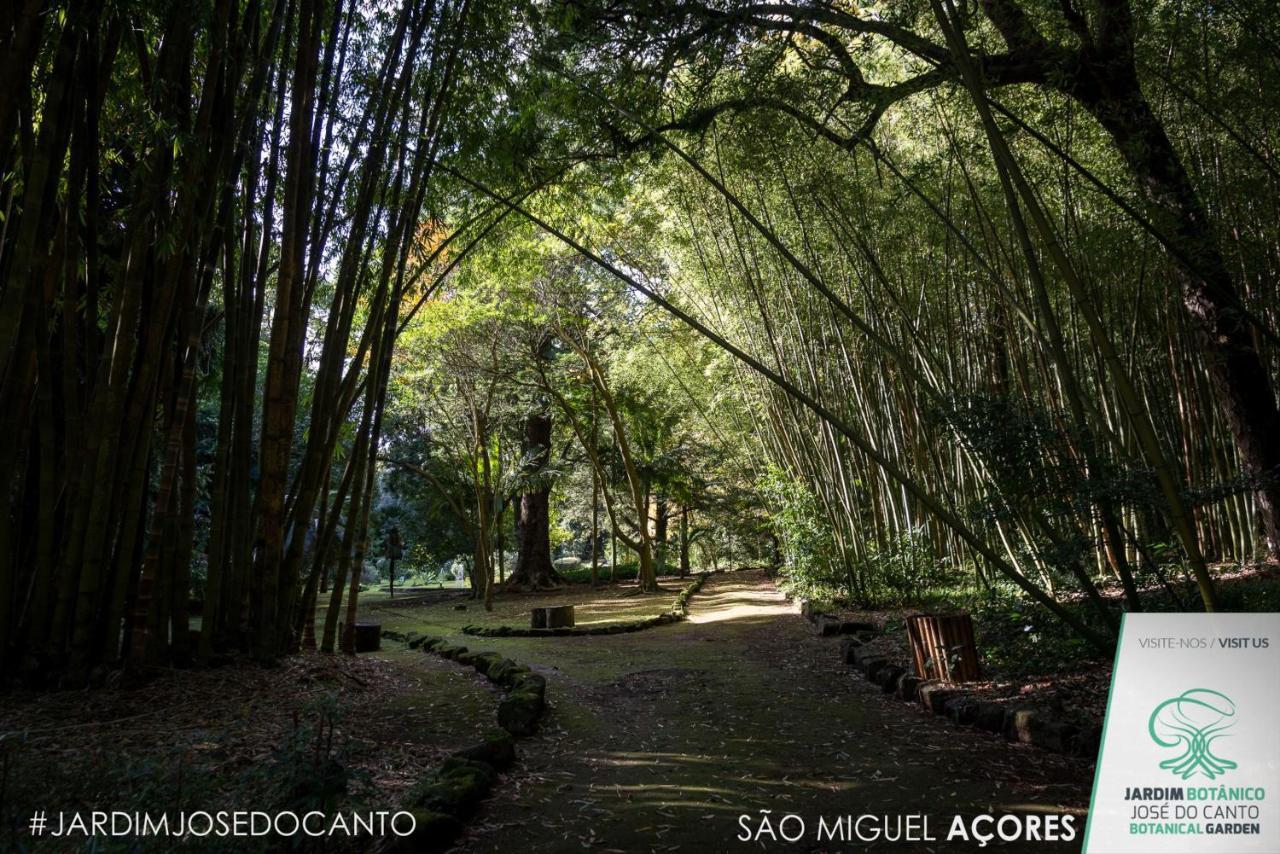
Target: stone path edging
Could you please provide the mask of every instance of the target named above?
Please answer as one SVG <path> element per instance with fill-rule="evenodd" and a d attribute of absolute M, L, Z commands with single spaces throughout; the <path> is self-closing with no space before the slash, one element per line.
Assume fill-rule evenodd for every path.
<path fill-rule="evenodd" d="M 873 624 L 845 621 L 819 611 L 807 600 L 799 600 L 802 615 L 817 626 L 819 634 L 825 637 L 842 636 L 840 647 L 841 661 L 881 688 L 882 692 L 922 707 L 959 725 L 970 726 L 1002 735 L 1009 741 L 1023 743 L 1054 752 L 1091 759 L 1097 756 L 1101 737 L 1101 726 L 1081 727 L 1068 723 L 1047 709 L 1012 706 L 978 698 L 957 685 L 934 680 L 922 680 L 909 668 L 895 662 L 869 648 L 866 642 L 879 633 Z"/>
<path fill-rule="evenodd" d="M 469 818 L 497 781 L 498 772 L 515 762 L 514 738 L 534 735 L 545 710 L 546 679 L 496 652 L 475 652 L 450 643 L 444 638 L 384 630 L 383 636 L 473 668 L 506 691 L 497 708 L 498 729 L 492 730 L 482 742 L 454 753 L 416 785 L 404 803 L 404 809 L 415 815 L 415 832 L 408 837 L 396 837 L 381 850 L 399 852 L 444 852 L 462 832 L 465 819 Z"/>
<path fill-rule="evenodd" d="M 515 762 L 515 751 L 512 736 L 501 730 L 493 730 L 482 742 L 451 754 L 440 766 L 427 774 L 414 786 L 403 805 L 403 809 L 414 816 L 415 824 L 413 833 L 405 837 L 387 836 L 377 850 L 387 852 L 445 852 L 463 831 L 465 820 L 471 817 L 497 781 L 498 773 Z"/>

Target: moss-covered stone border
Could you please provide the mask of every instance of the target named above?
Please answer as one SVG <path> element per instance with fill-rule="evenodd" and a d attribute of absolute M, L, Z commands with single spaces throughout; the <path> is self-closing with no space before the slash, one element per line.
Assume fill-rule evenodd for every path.
<path fill-rule="evenodd" d="M 465 823 L 497 781 L 499 772 L 510 766 L 516 759 L 514 738 L 535 734 L 546 707 L 546 678 L 494 651 L 473 651 L 442 638 L 419 633 L 384 630 L 381 636 L 471 667 L 506 691 L 496 710 L 499 729 L 491 730 L 482 742 L 454 753 L 420 780 L 406 797 L 403 808 L 415 816 L 415 832 L 408 837 L 387 837 L 378 850 L 394 852 L 439 852 L 448 850 L 462 832 Z M 684 619 L 689 599 L 701 588 L 706 576 L 697 577 L 679 593 L 670 612 L 641 622 L 657 624 Z M 612 633 L 587 630 L 576 634 Z M 543 630 L 546 634 L 563 630 Z"/>
<path fill-rule="evenodd" d="M 513 735 L 526 736 L 534 734 L 545 707 L 546 682 L 544 677 L 496 652 L 488 651 L 473 651 L 464 646 L 452 644 L 446 638 L 429 636 L 414 632 L 402 633 L 384 629 L 383 637 L 406 643 L 410 649 L 419 649 L 473 668 L 507 691 L 497 709 L 498 725 Z"/>
<path fill-rule="evenodd" d="M 414 832 L 407 837 L 386 837 L 378 850 L 397 852 L 441 852 L 447 850 L 462 832 L 465 820 L 473 814 L 496 782 L 499 772 L 513 764 L 515 757 L 513 738 L 509 733 L 493 729 L 480 743 L 452 754 L 439 766 L 424 776 L 410 791 L 403 804 L 403 809 L 413 815 L 415 820 Z"/>
<path fill-rule="evenodd" d="M 549 629 L 540 629 L 506 626 L 492 627 L 469 625 L 460 629 L 465 635 L 481 637 L 559 637 L 612 635 L 633 632 L 681 621 L 687 617 L 687 606 L 690 599 L 702 587 L 707 574 L 699 574 L 681 591 L 668 612 L 648 617 L 601 626 L 581 627 L 564 627 Z"/>
<path fill-rule="evenodd" d="M 889 694 L 943 717 L 958 725 L 969 726 L 1002 735 L 1010 741 L 1028 744 L 1053 752 L 1085 758 L 1095 758 L 1100 746 L 1101 726 L 1080 727 L 1065 721 L 1051 710 L 1019 704 L 1002 704 L 976 696 L 959 685 L 918 678 L 911 667 L 892 661 L 869 647 L 868 643 L 881 632 L 871 623 L 844 621 L 828 613 L 822 605 L 806 598 L 797 598 L 801 615 L 816 626 L 820 636 L 841 636 L 840 649 L 841 661 Z"/>
<path fill-rule="evenodd" d="M 1095 758 L 1100 745 L 1101 726 L 1079 727 L 1066 722 L 1049 710 L 1019 705 L 1002 704 L 975 696 L 958 685 L 934 680 L 922 680 L 909 669 L 889 660 L 866 645 L 866 636 L 846 636 L 840 641 L 841 661 L 881 688 L 884 693 L 915 704 L 958 725 L 969 726 L 1005 736 L 1007 740 L 1027 744 L 1053 752 L 1085 758 Z"/>
<path fill-rule="evenodd" d="M 495 652 L 477 652 L 451 643 L 445 638 L 385 630 L 383 636 L 470 667 L 506 690 L 497 708 L 498 729 L 491 730 L 480 744 L 453 753 L 437 768 L 426 775 L 411 791 L 404 803 L 404 809 L 414 815 L 416 824 L 414 834 L 389 841 L 383 850 L 399 852 L 437 852 L 447 850 L 461 833 L 466 819 L 471 816 L 496 782 L 499 772 L 515 762 L 514 738 L 535 734 L 545 708 L 546 682 L 543 676 Z"/>

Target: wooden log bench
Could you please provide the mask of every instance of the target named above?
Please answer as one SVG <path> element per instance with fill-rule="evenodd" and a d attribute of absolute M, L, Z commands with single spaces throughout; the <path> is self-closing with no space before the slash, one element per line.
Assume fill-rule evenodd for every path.
<path fill-rule="evenodd" d="M 574 605 L 562 605 L 534 608 L 531 612 L 531 628 L 538 629 L 545 629 L 569 627 L 575 626 Z"/>

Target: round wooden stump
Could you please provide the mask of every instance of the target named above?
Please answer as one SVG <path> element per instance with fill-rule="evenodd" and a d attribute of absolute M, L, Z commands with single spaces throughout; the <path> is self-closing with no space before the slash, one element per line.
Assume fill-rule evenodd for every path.
<path fill-rule="evenodd" d="M 531 629 L 571 627 L 575 625 L 574 606 L 570 605 L 534 608 L 531 612 Z"/>
<path fill-rule="evenodd" d="M 381 628 L 380 623 L 366 622 L 355 622 L 354 647 L 356 653 L 372 652 L 380 650 Z"/>

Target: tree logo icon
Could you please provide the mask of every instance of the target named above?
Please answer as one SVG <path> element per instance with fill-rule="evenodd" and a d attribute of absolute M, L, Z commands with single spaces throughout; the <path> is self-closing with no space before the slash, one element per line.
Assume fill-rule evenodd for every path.
<path fill-rule="evenodd" d="M 1199 773 L 1211 780 L 1237 767 L 1237 763 L 1214 755 L 1212 748 L 1213 742 L 1224 736 L 1225 731 L 1235 725 L 1236 704 L 1223 693 L 1205 688 L 1194 688 L 1158 704 L 1150 715 L 1148 729 L 1152 740 L 1162 748 L 1181 748 L 1181 753 L 1175 757 L 1159 762 L 1160 767 L 1186 780 Z"/>

